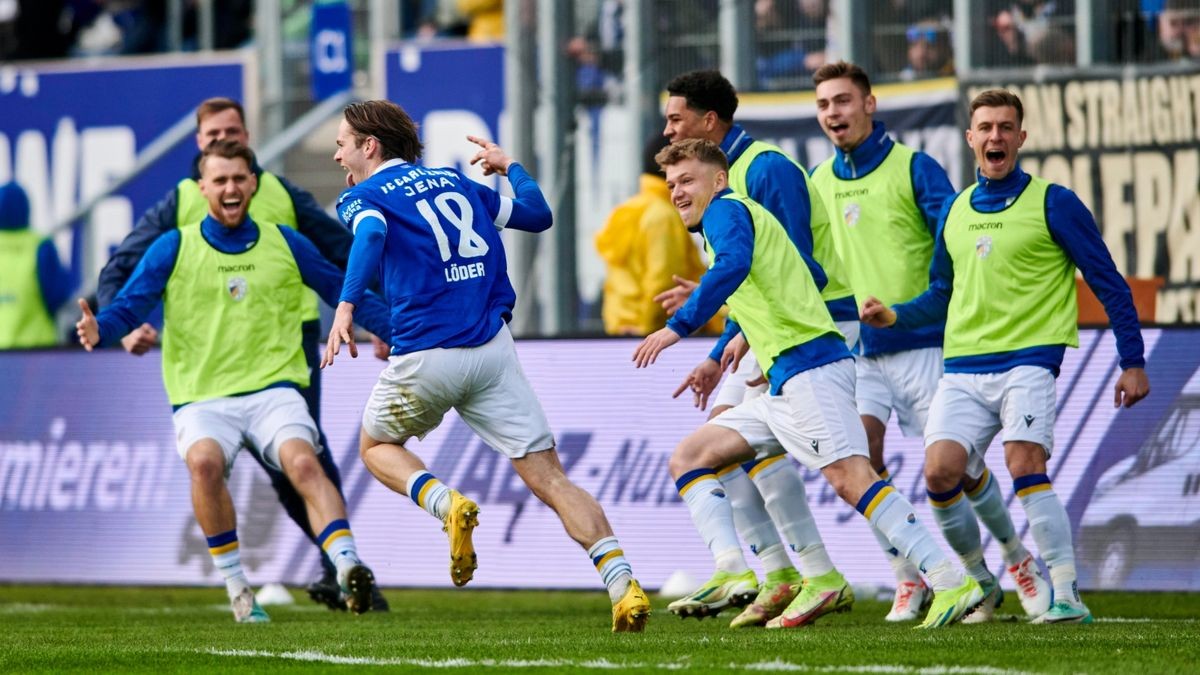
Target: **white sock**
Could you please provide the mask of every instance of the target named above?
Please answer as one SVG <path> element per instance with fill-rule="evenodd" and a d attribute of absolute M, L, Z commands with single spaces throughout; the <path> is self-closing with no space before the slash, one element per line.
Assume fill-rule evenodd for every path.
<path fill-rule="evenodd" d="M 898 584 L 907 582 L 916 583 L 921 583 L 920 571 L 913 564 L 900 554 L 887 537 L 879 528 L 871 523 L 871 530 L 885 555 L 886 559 L 891 566 Z M 891 481 L 889 473 L 886 467 L 876 473 L 890 485 Z"/>
<path fill-rule="evenodd" d="M 881 480 L 871 486 L 856 505 L 857 510 L 884 533 L 897 550 L 920 569 L 930 575 L 930 583 L 937 583 L 932 575 L 933 570 L 943 564 L 949 565 L 949 561 L 929 532 L 916 517 L 911 503 L 886 482 Z M 947 575 L 943 571 L 941 578 L 946 579 Z M 951 567 L 953 574 L 958 572 Z"/>
<path fill-rule="evenodd" d="M 751 467 L 746 471 L 763 497 L 767 511 L 797 556 L 801 573 L 807 577 L 820 576 L 836 569 L 829 557 L 808 504 L 804 481 L 786 455 L 779 455 L 745 465 Z"/>
<path fill-rule="evenodd" d="M 739 465 L 735 464 L 718 472 L 718 477 L 725 490 L 733 511 L 734 524 L 737 532 L 741 538 L 759 558 L 766 567 L 764 552 L 777 546 L 782 551 L 782 541 L 764 505 L 763 499 L 755 485 Z M 785 551 L 782 555 L 786 561 L 787 556 Z M 791 562 L 787 560 L 787 565 L 791 567 Z"/>
<path fill-rule="evenodd" d="M 960 483 L 950 490 L 942 493 L 927 491 L 932 513 L 950 547 L 958 554 L 967 572 L 981 584 L 992 583 L 994 578 L 984 563 L 981 536 L 975 515 L 964 496 L 963 487 Z"/>
<path fill-rule="evenodd" d="M 210 537 L 205 537 L 215 566 L 222 575 L 225 581 L 228 595 L 231 599 L 250 586 L 240 561 L 240 549 L 235 529 Z"/>
<path fill-rule="evenodd" d="M 1044 474 L 1032 474 L 1014 479 L 1015 491 L 1025 510 L 1033 538 L 1045 563 L 1049 569 L 1055 600 L 1080 604 L 1076 581 L 1076 572 L 1071 529 L 1068 514 L 1053 489 L 1049 478 Z"/>
<path fill-rule="evenodd" d="M 587 550 L 588 554 L 606 586 L 608 593 L 613 604 L 617 603 L 623 596 L 632 578 L 631 566 L 627 561 L 616 537 L 610 536 L 599 540 Z"/>
<path fill-rule="evenodd" d="M 451 502 L 451 489 L 427 471 L 416 471 L 410 476 L 407 482 L 406 490 L 411 499 L 419 506 L 440 520 L 444 520 L 449 510 Z"/>
<path fill-rule="evenodd" d="M 745 561 L 733 522 L 733 512 L 720 482 L 712 469 L 702 468 L 687 472 L 676 481 L 677 490 L 688 507 L 695 526 L 711 552 L 718 569 L 735 573 L 744 571 L 749 568 Z"/>
<path fill-rule="evenodd" d="M 971 506 L 977 516 L 1000 546 L 1004 563 L 1008 566 L 1016 565 L 1023 561 L 1029 554 L 1016 532 L 1010 513 L 1004 502 L 996 481 L 990 472 L 986 467 L 979 483 L 974 490 L 966 492 Z"/>

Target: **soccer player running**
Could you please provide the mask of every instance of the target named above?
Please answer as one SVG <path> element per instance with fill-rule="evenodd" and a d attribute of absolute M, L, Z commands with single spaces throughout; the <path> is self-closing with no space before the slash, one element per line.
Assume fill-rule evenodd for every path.
<path fill-rule="evenodd" d="M 889 542 L 928 574 L 936 593 L 923 628 L 932 628 L 955 622 L 984 599 L 978 583 L 955 567 L 914 514 L 910 503 L 870 468 L 865 434 L 854 404 L 855 363 L 821 298 L 810 272 L 780 223 L 763 206 L 727 188 L 725 154 L 710 141 L 694 139 L 673 144 L 657 155 L 667 174 L 674 202 L 687 226 L 703 231 L 711 267 L 684 306 L 660 329 L 643 340 L 632 355 L 638 368 L 653 364 L 658 354 L 693 331 L 728 302 L 731 317 L 737 320 L 770 383 L 769 394 L 749 399 L 704 424 L 677 446 L 667 465 L 695 523 L 721 568 L 729 560 L 743 556 L 733 523 L 733 513 L 714 468 L 785 450 L 811 470 L 820 470 L 840 497 L 888 535 Z M 786 627 L 787 613 L 768 621 L 768 628 Z"/>
<path fill-rule="evenodd" d="M 321 367 L 332 365 L 343 342 L 357 356 L 350 325 L 367 285 L 379 274 L 391 310 L 390 361 L 374 388 L 364 411 L 360 450 L 365 465 L 382 483 L 441 520 L 450 540 L 451 580 L 460 587 L 471 580 L 477 563 L 471 536 L 480 508 L 430 474 L 422 460 L 403 446 L 412 437 L 422 438 L 437 426 L 451 407 L 492 447 L 503 453 L 536 496 L 557 512 L 569 536 L 585 548 L 607 588 L 613 607 L 612 631 L 642 631 L 651 609 L 597 500 L 570 481 L 560 463 L 546 417 L 521 368 L 508 326 L 515 297 L 506 269 L 506 257 L 498 231 L 505 227 L 535 232 L 550 228 L 553 216 L 536 182 L 495 144 L 469 136 L 481 148 L 471 163 L 509 178 L 516 198 L 505 197 L 449 168 L 427 168 L 415 164 L 423 152 L 416 125 L 402 108 L 388 101 L 377 100 L 347 105 L 338 133 L 335 160 L 346 169 L 348 187 L 339 200 L 339 215 L 355 234 L 346 280 Z"/>
<path fill-rule="evenodd" d="M 807 500 L 803 479 L 787 459 L 782 447 L 776 453 L 716 468 L 733 507 L 738 532 L 761 560 L 768 577 L 755 594 L 757 579 L 744 560 L 727 560 L 701 588 L 668 606 L 672 612 L 701 617 L 719 612 L 724 606 L 751 604 L 729 624 L 733 627 L 759 626 L 783 613 L 785 627 L 800 626 L 827 612 L 849 608 L 855 599 L 849 585 L 828 556 Z M 687 139 L 704 139 L 719 145 L 729 160 L 728 187 L 758 202 L 779 221 L 806 264 L 826 306 L 849 346 L 858 339 L 858 307 L 834 249 L 827 212 L 803 169 L 779 148 L 753 139 L 733 118 L 739 100 L 731 83 L 717 71 L 707 70 L 684 74 L 669 82 L 664 134 L 676 143 Z M 688 378 L 697 406 L 703 408 L 729 362 L 738 363 L 719 391 L 709 419 L 767 390 L 755 357 L 747 353 L 736 323 L 729 321 L 724 335 Z M 683 304 L 695 283 L 678 280 L 679 286 L 659 296 L 670 313 Z M 792 565 L 776 526 L 799 559 L 800 572 Z"/>
<path fill-rule="evenodd" d="M 97 291 L 99 307 L 107 307 L 126 282 L 150 246 L 161 234 L 200 223 L 208 213 L 208 203 L 199 188 L 198 163 L 189 177 L 183 179 L 156 205 L 144 213 L 101 271 Z M 341 269 L 345 268 L 352 240 L 348 231 L 326 213 L 311 194 L 283 178 L 265 170 L 255 164 L 252 168 L 258 184 L 249 204 L 249 213 L 256 222 L 287 225 L 297 230 L 314 243 L 323 256 Z M 196 109 L 198 154 L 214 141 L 230 139 L 249 146 L 249 136 L 241 103 L 228 98 L 218 97 L 203 100 Z M 309 293 L 304 306 L 303 336 L 307 363 L 311 374 L 309 384 L 301 389 L 312 418 L 317 424 L 320 444 L 327 445 L 320 423 L 320 373 L 317 367 L 320 324 L 316 297 Z M 250 452 L 267 473 L 280 501 L 289 517 L 306 533 L 311 530 L 305 503 L 285 475 L 263 460 L 258 449 L 251 447 Z M 326 555 L 320 554 L 322 576 L 306 588 L 311 598 L 334 609 L 346 609 L 336 579 L 336 571 Z M 141 356 L 158 342 L 158 333 L 150 323 L 144 323 L 122 338 L 121 345 L 132 354 Z M 331 451 L 318 454 L 323 470 L 341 493 L 341 478 Z M 387 601 L 377 588 L 372 591 L 372 611 L 388 611 Z"/>
<path fill-rule="evenodd" d="M 954 190 L 942 167 L 931 157 L 890 139 L 882 122 L 873 121 L 876 105 L 867 74 L 857 65 L 839 62 L 824 65 L 814 73 L 818 122 L 835 147 L 835 155 L 813 170 L 812 179 L 829 211 L 835 243 L 858 297 L 874 296 L 889 304 L 909 300 L 927 290 L 938 217 Z M 885 480 L 889 479 L 883 453 L 886 424 L 894 410 L 904 436 L 921 436 L 942 369 L 943 321 L 912 330 L 883 330 L 863 325 L 857 367 L 856 401 L 868 438 L 872 466 Z M 1004 597 L 996 578 L 985 566 L 976 515 L 999 543 L 1007 569 L 1013 578 L 1026 614 L 1032 618 L 1043 614 L 1050 604 L 1050 589 L 1016 531 L 997 484 L 982 461 L 970 465 L 962 483 L 944 492 L 928 493 L 936 522 L 964 522 L 945 530 L 950 544 L 989 597 L 964 622 L 989 621 Z M 887 621 L 915 620 L 929 592 L 917 569 L 875 532 L 895 573 L 898 586 Z M 962 540 L 949 535 L 960 530 L 970 535 Z"/>
<path fill-rule="evenodd" d="M 1025 139 L 1022 102 L 1014 93 L 990 89 L 972 99 L 966 138 L 976 157 L 978 181 L 948 203 L 941 217 L 928 290 L 911 301 L 889 307 L 873 296 L 864 303 L 863 320 L 876 328 L 912 329 L 945 321 L 945 371 L 932 402 L 925 431 L 926 451 L 925 475 L 931 498 L 954 495 L 973 466 L 982 466 L 985 451 L 1002 429 L 1006 463 L 1038 548 L 1050 571 L 1054 602 L 1034 623 L 1091 622 L 1093 616 L 1078 595 L 1070 520 L 1047 475 L 1056 411 L 1055 381 L 1067 346 L 1077 347 L 1076 267 L 1102 302 L 1115 332 L 1122 371 L 1115 385 L 1115 405 L 1131 406 L 1149 394 L 1140 329 L 1130 290 L 1116 268 L 1089 211 L 1071 190 L 1025 173 L 1018 164 L 1018 152 Z M 948 541 L 978 543 L 979 534 L 970 518 L 961 516 L 938 519 Z"/>
<path fill-rule="evenodd" d="M 126 285 L 97 316 L 81 298 L 82 319 L 77 323 L 78 338 L 88 351 L 100 344 L 113 344 L 134 329 L 162 302 L 164 308 L 163 379 L 171 405 L 179 453 L 190 471 L 193 508 L 216 567 L 223 576 L 237 622 L 262 622 L 270 620 L 257 603 L 241 566 L 234 507 L 225 481 L 242 444 L 253 444 L 271 467 L 284 474 L 304 501 L 313 535 L 334 565 L 345 603 L 357 614 L 370 610 L 373 574 L 359 559 L 341 495 L 320 467 L 317 429 L 298 390 L 308 385 L 309 374 L 302 342 L 302 309 L 309 286 L 332 304 L 341 290 L 342 274 L 302 235 L 287 226 L 255 222 L 248 214 L 250 200 L 258 186 L 252 151 L 236 141 L 226 140 L 211 144 L 201 155 L 199 188 L 207 202 L 209 215 L 197 226 L 174 229 L 160 236 L 149 248 Z M 361 315 L 368 328 L 384 330 L 387 310 L 378 298 L 372 298 Z"/>

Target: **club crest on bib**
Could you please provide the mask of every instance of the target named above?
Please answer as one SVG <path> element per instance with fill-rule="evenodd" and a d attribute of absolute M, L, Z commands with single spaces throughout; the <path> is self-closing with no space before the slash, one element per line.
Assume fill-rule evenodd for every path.
<path fill-rule="evenodd" d="M 986 235 L 981 235 L 977 240 L 975 247 L 977 256 L 981 259 L 986 259 L 992 250 L 993 241 L 991 237 Z"/>
<path fill-rule="evenodd" d="M 847 226 L 854 227 L 857 223 L 861 214 L 861 208 L 856 202 L 851 202 L 846 204 L 843 210 L 843 217 Z"/>
<path fill-rule="evenodd" d="M 242 277 L 230 277 L 227 282 L 227 291 L 231 299 L 235 301 L 240 301 L 245 298 L 248 286 L 246 279 Z"/>

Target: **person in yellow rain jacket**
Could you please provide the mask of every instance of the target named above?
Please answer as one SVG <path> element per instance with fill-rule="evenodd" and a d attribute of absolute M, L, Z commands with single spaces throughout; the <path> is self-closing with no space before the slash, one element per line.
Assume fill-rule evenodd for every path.
<path fill-rule="evenodd" d="M 657 134 L 644 147 L 639 193 L 614 208 L 605 225 L 595 236 L 595 246 L 608 267 L 603 292 L 602 317 L 606 334 L 645 336 L 661 327 L 667 319 L 667 312 L 652 298 L 675 285 L 673 275 L 697 281 L 705 269 L 696 246 L 671 202 L 665 178 L 653 158 L 670 140 Z M 721 316 L 703 332 L 719 333 Z"/>

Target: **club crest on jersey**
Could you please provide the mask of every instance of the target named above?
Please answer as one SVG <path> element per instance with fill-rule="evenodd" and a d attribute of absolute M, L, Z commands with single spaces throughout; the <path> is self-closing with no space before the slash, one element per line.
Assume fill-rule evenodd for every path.
<path fill-rule="evenodd" d="M 244 277 L 230 277 L 227 282 L 227 291 L 231 299 L 235 301 L 242 301 L 246 295 L 248 284 Z"/>
<path fill-rule="evenodd" d="M 977 256 L 981 259 L 986 259 L 991 252 L 993 241 L 991 237 L 986 235 L 981 235 L 977 240 L 975 248 Z"/>
<path fill-rule="evenodd" d="M 850 202 L 845 205 L 843 212 L 844 220 L 847 226 L 854 227 L 859 219 L 861 214 L 861 208 L 856 202 Z"/>

